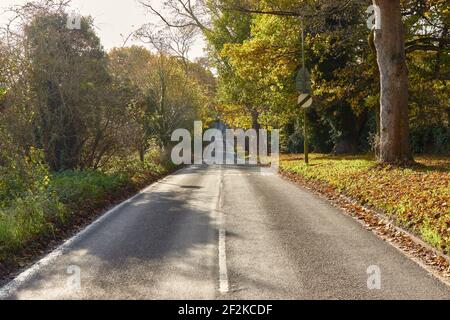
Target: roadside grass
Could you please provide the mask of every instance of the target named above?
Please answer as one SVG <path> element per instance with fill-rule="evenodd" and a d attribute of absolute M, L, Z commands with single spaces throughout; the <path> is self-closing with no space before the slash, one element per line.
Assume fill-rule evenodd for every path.
<path fill-rule="evenodd" d="M 31 195 L 15 199 L 11 204 L 11 206 L 0 210 L 0 263 L 9 258 L 16 252 L 22 248 L 27 242 L 35 238 L 43 235 L 52 233 L 53 229 L 52 221 L 64 221 L 68 213 L 67 209 L 57 198 L 50 195 L 42 193 L 43 194 Z"/>
<path fill-rule="evenodd" d="M 371 156 L 338 156 L 314 154 L 311 157 L 311 163 L 308 167 L 302 160 L 302 155 L 283 155 L 280 170 L 292 174 L 296 174 L 309 181 L 325 184 L 334 190 L 356 200 L 363 205 L 367 205 L 386 214 L 398 225 L 403 227 L 421 237 L 424 241 L 448 254 L 450 250 L 450 157 L 441 157 L 425 156 L 416 158 L 417 166 L 407 167 L 380 166 Z"/>
<path fill-rule="evenodd" d="M 51 174 L 38 160 L 33 166 L 29 166 L 24 172 L 36 172 L 32 176 L 36 182 L 32 186 L 28 183 L 24 183 L 24 189 L 17 188 L 17 183 L 8 182 L 0 183 L 0 225 L 0 275 L 7 273 L 11 265 L 16 265 L 16 260 L 28 246 L 43 248 L 38 242 L 51 241 L 57 233 L 90 218 L 101 210 L 131 194 L 168 173 L 174 168 L 170 165 L 156 164 L 148 160 L 143 163 L 137 160 L 131 159 L 123 162 L 119 161 L 109 168 L 100 171 L 68 171 Z M 20 181 L 24 180 L 24 173 L 13 172 L 15 180 Z M 11 192 L 11 187 L 17 191 Z"/>

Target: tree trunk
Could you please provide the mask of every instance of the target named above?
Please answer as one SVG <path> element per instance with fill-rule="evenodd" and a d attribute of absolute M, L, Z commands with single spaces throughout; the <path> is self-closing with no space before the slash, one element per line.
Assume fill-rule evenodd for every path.
<path fill-rule="evenodd" d="M 373 86 L 373 90 L 380 96 L 380 89 L 379 85 L 380 81 L 380 72 L 377 61 L 377 52 L 375 44 L 375 38 L 376 30 L 371 30 L 368 40 L 369 46 L 371 51 L 371 55 L 369 57 L 370 64 L 373 66 L 373 79 L 377 86 Z M 377 103 L 375 107 L 376 130 L 376 134 L 373 141 L 371 142 L 373 150 L 377 159 L 381 158 L 380 157 L 380 146 L 381 126 L 380 119 L 381 121 L 380 103 Z"/>
<path fill-rule="evenodd" d="M 375 44 L 377 52 L 377 59 L 380 72 L 381 91 L 380 116 L 381 131 L 380 134 L 380 162 L 385 163 L 405 164 L 413 160 L 411 150 L 409 128 L 408 101 L 408 73 L 406 64 L 405 45 L 405 32 L 402 20 L 400 4 L 400 0 L 374 0 L 374 4 L 380 8 L 381 30 L 376 31 L 375 40 Z"/>
<path fill-rule="evenodd" d="M 139 158 L 141 163 L 144 163 L 145 161 L 145 149 L 143 146 L 139 148 Z"/>

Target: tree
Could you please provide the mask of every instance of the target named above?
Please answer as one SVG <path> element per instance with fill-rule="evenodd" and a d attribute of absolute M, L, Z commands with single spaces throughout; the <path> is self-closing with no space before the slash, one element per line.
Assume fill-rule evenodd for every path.
<path fill-rule="evenodd" d="M 115 48 L 110 51 L 108 55 L 109 59 L 109 72 L 112 78 L 112 85 L 117 93 L 117 98 L 121 106 L 126 110 L 127 118 L 127 123 L 124 129 L 127 133 L 127 138 L 128 148 L 138 152 L 141 161 L 145 161 L 145 155 L 149 148 L 151 143 L 151 129 L 150 112 L 148 104 L 149 81 L 151 76 L 151 62 L 154 58 L 148 50 L 142 47 L 133 46 L 124 48 Z"/>
<path fill-rule="evenodd" d="M 374 39 L 377 52 L 377 59 L 380 72 L 381 95 L 380 108 L 381 112 L 380 153 L 380 161 L 383 163 L 393 163 L 404 164 L 413 161 L 410 139 L 408 108 L 408 75 L 405 52 L 405 29 L 403 24 L 400 4 L 400 0 L 374 0 L 374 4 L 380 8 L 381 30 L 376 31 L 375 39 Z"/>
<path fill-rule="evenodd" d="M 336 53 L 328 54 L 328 62 L 323 58 L 316 62 L 321 80 L 328 81 L 328 86 L 321 85 L 315 92 L 328 95 L 335 103 L 330 109 L 336 108 L 333 114 L 336 119 L 327 119 L 331 124 L 337 144 L 336 150 L 357 150 L 358 136 L 367 129 L 371 115 L 357 105 L 369 107 L 376 113 L 375 145 L 381 163 L 407 163 L 413 161 L 409 127 L 408 100 L 408 76 L 406 54 L 416 51 L 435 52 L 434 65 L 435 79 L 441 80 L 444 73 L 448 47 L 448 11 L 445 0 L 394 1 L 382 0 L 373 2 L 380 8 L 382 28 L 371 41 L 376 52 L 377 67 L 372 63 L 373 57 L 359 30 L 366 30 L 360 22 L 367 5 L 367 1 L 331 0 L 310 1 L 302 0 L 294 1 L 276 0 L 258 1 L 252 0 L 184 1 L 172 0 L 165 2 L 164 10 L 157 11 L 144 0 L 142 2 L 169 27 L 180 28 L 195 26 L 202 30 L 213 50 L 213 57 L 229 70 L 218 68 L 219 84 L 229 82 L 225 89 L 219 92 L 227 92 L 234 100 L 239 95 L 232 94 L 233 84 L 239 83 L 242 99 L 249 100 L 244 106 L 250 106 L 250 111 L 260 109 L 258 95 L 252 96 L 251 91 L 264 91 L 263 87 L 237 80 L 246 78 L 242 71 L 254 58 L 248 49 L 258 49 L 258 36 L 253 33 L 240 42 L 230 41 L 222 35 L 236 36 L 233 22 L 227 21 L 227 16 L 237 17 L 236 22 L 247 18 L 255 25 L 260 23 L 253 18 L 257 15 L 281 17 L 285 19 L 292 17 L 301 17 L 308 22 L 308 33 L 314 36 L 314 42 L 323 41 L 321 45 L 326 48 L 331 44 Z M 433 84 L 426 90 L 433 91 L 439 97 L 443 96 L 441 88 L 446 85 L 432 79 Z M 261 79 L 271 74 L 267 62 L 263 68 L 253 70 L 254 75 L 262 71 Z M 370 83 L 378 79 L 381 84 L 380 92 Z M 402 15 L 407 21 L 408 30 L 403 27 Z M 420 109 L 425 108 L 420 102 L 412 101 Z M 423 88 L 414 88 L 413 92 L 424 92 Z M 327 63 L 334 64 L 333 68 L 326 68 Z M 348 125 L 356 120 L 357 126 Z M 224 56 L 224 46 L 229 43 Z M 420 61 L 417 54 L 413 61 Z M 262 51 L 258 58 L 268 52 Z M 443 100 L 439 98 L 440 110 Z M 233 60 L 231 68 L 228 59 Z M 224 21 L 224 25 L 216 24 Z M 380 102 L 374 103 L 378 97 Z M 221 42 L 216 39 L 226 40 Z"/>
<path fill-rule="evenodd" d="M 81 28 L 67 28 L 67 0 L 42 0 L 11 8 L 12 20 L 5 27 L 0 26 L 0 146 L 3 152 L 17 154 L 19 158 L 27 156 L 32 148 L 41 149 L 52 171 L 107 168 L 110 163 L 120 158 L 134 159 L 137 153 L 143 162 L 148 151 L 157 144 L 163 151 L 169 147 L 172 132 L 180 127 L 189 128 L 198 114 L 210 116 L 203 106 L 210 106 L 215 86 L 214 75 L 204 68 L 205 62 L 195 63 L 188 60 L 187 54 L 197 31 L 194 27 L 165 31 L 155 35 L 149 26 L 142 35 L 159 51 L 155 54 L 142 47 L 114 49 L 107 55 L 93 29 L 93 20 L 89 17 L 81 17 Z M 0 163 L 4 160 L 0 154 Z"/>
<path fill-rule="evenodd" d="M 159 36 L 149 31 L 141 30 L 138 35 L 157 48 L 157 52 L 153 53 L 143 47 L 115 48 L 109 53 L 110 63 L 110 73 L 113 79 L 114 86 L 121 89 L 121 103 L 127 111 L 128 119 L 127 131 L 130 135 L 130 145 L 139 153 L 140 159 L 144 161 L 144 155 L 153 144 L 157 143 L 163 152 L 167 150 L 171 142 L 171 135 L 174 130 L 180 128 L 191 128 L 195 119 L 202 111 L 203 106 L 207 105 L 214 81 L 212 74 L 207 72 L 200 64 L 191 62 L 179 56 L 177 52 L 169 52 L 170 48 L 166 43 L 167 38 Z"/>
<path fill-rule="evenodd" d="M 26 52 L 31 62 L 30 75 L 30 85 L 35 97 L 36 109 L 36 116 L 34 120 L 34 132 L 37 145 L 43 148 L 50 166 L 55 171 L 78 168 L 85 166 L 94 167 L 98 166 L 100 160 L 108 151 L 108 143 L 101 145 L 102 141 L 107 137 L 105 133 L 110 127 L 112 115 L 107 93 L 109 82 L 109 76 L 107 72 L 107 60 L 98 38 L 91 28 L 92 21 L 83 18 L 80 30 L 71 30 L 66 27 L 67 15 L 59 12 L 54 13 L 39 13 L 25 26 Z"/>
<path fill-rule="evenodd" d="M 375 38 L 375 43 L 381 80 L 380 123 L 380 162 L 387 163 L 407 163 L 412 161 L 412 155 L 409 131 L 408 104 L 408 79 L 405 52 L 405 31 L 402 21 L 402 13 L 399 1 L 380 0 L 373 3 L 380 8 L 381 15 L 382 29 Z M 307 16 L 314 19 L 308 10 L 301 12 L 298 8 L 304 5 L 306 9 L 311 9 L 307 2 L 302 1 L 296 4 L 287 4 L 282 1 L 269 1 L 264 5 L 257 5 L 254 1 L 240 2 L 229 1 L 227 9 L 256 14 L 287 16 Z M 327 1 L 319 1 L 315 9 L 317 16 L 326 16 L 327 20 L 332 20 L 340 9 Z M 343 7 L 349 7 L 351 2 L 347 2 Z M 320 7 L 320 12 L 316 9 Z"/>
<path fill-rule="evenodd" d="M 245 41 L 249 40 L 251 36 L 251 31 L 252 17 L 244 13 L 228 11 L 218 11 L 217 7 L 210 7 L 211 12 L 212 11 L 217 13 L 212 15 L 208 30 L 204 32 L 209 45 L 208 50 L 209 57 L 218 74 L 218 88 L 216 97 L 217 103 L 216 109 L 217 113 L 217 117 L 226 122 L 229 126 L 234 127 L 259 129 L 261 125 L 261 116 L 266 108 L 261 92 L 261 85 L 254 79 L 249 79 L 241 70 L 240 66 L 232 61 L 234 49 L 243 45 Z M 220 6 L 221 1 L 217 1 L 216 6 Z"/>
<path fill-rule="evenodd" d="M 164 155 L 168 155 L 167 148 L 171 142 L 171 135 L 174 130 L 180 128 L 192 128 L 194 120 L 198 114 L 201 106 L 200 102 L 202 93 L 198 87 L 198 83 L 194 80 L 190 74 L 190 65 L 185 54 L 187 53 L 190 43 L 190 37 L 193 33 L 179 31 L 177 35 L 166 28 L 159 29 L 155 28 L 151 25 L 145 25 L 136 33 L 136 37 L 148 44 L 156 51 L 151 60 L 152 73 L 149 79 L 148 98 L 151 117 L 151 136 L 155 138 L 162 150 Z"/>

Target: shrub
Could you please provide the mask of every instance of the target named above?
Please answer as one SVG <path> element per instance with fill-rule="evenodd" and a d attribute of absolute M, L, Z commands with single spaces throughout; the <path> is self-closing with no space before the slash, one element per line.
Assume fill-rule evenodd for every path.
<path fill-rule="evenodd" d="M 448 126 L 438 125 L 432 126 L 411 128 L 411 136 L 412 146 L 415 153 L 420 154 L 450 154 L 450 129 Z"/>
<path fill-rule="evenodd" d="M 14 158 L 7 158 L 6 164 L 0 167 L 0 175 L 2 178 L 0 181 L 0 207 L 6 207 L 10 205 L 12 200 L 34 194 L 38 194 L 46 190 L 50 182 L 50 174 L 48 168 L 45 163 L 43 153 L 39 150 L 31 148 L 27 156 L 22 157 L 18 156 Z"/>
<path fill-rule="evenodd" d="M 88 202 L 99 202 L 105 199 L 108 195 L 116 193 L 123 188 L 129 183 L 129 177 L 125 174 L 108 174 L 98 171 L 66 171 L 64 172 L 55 174 L 52 181 L 51 188 L 58 196 L 62 203 L 67 204 L 73 207 L 77 207 L 79 203 Z"/>
<path fill-rule="evenodd" d="M 67 211 L 56 195 L 50 190 L 49 186 L 51 182 L 48 169 L 44 163 L 42 154 L 39 150 L 31 149 L 28 157 L 10 159 L 6 165 L 0 168 L 0 173 L 2 177 L 0 184 L 0 259 L 2 259 L 10 253 L 22 247 L 23 245 L 37 236 L 41 236 L 53 232 L 52 223 L 57 222 L 62 222 L 65 218 Z"/>
<path fill-rule="evenodd" d="M 51 233 L 53 232 L 52 222 L 61 222 L 65 220 L 66 208 L 58 201 L 56 197 L 42 193 L 37 195 L 30 195 L 24 198 L 15 199 L 10 207 L 5 209 L 0 210 L 0 259 L 9 253 L 20 248 L 25 243 L 31 240 L 35 237 Z"/>

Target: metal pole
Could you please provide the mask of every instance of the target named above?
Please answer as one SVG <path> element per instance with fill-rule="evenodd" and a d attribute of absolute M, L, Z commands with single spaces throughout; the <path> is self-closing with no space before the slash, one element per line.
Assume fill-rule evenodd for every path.
<path fill-rule="evenodd" d="M 304 28 L 303 17 L 299 18 L 301 19 L 301 34 L 302 50 L 302 65 L 304 69 L 305 67 L 305 61 L 304 38 Z"/>
<path fill-rule="evenodd" d="M 309 164 L 309 152 L 308 139 L 307 120 L 307 108 L 305 108 L 304 111 L 304 147 L 305 163 L 308 164 Z"/>
<path fill-rule="evenodd" d="M 305 162 L 308 166 L 309 162 L 308 138 L 307 117 L 307 108 L 305 108 L 304 111 L 304 150 Z M 304 70 L 305 68 L 305 58 L 304 37 L 304 30 L 303 17 L 301 17 L 301 32 L 302 52 L 302 64 Z"/>

